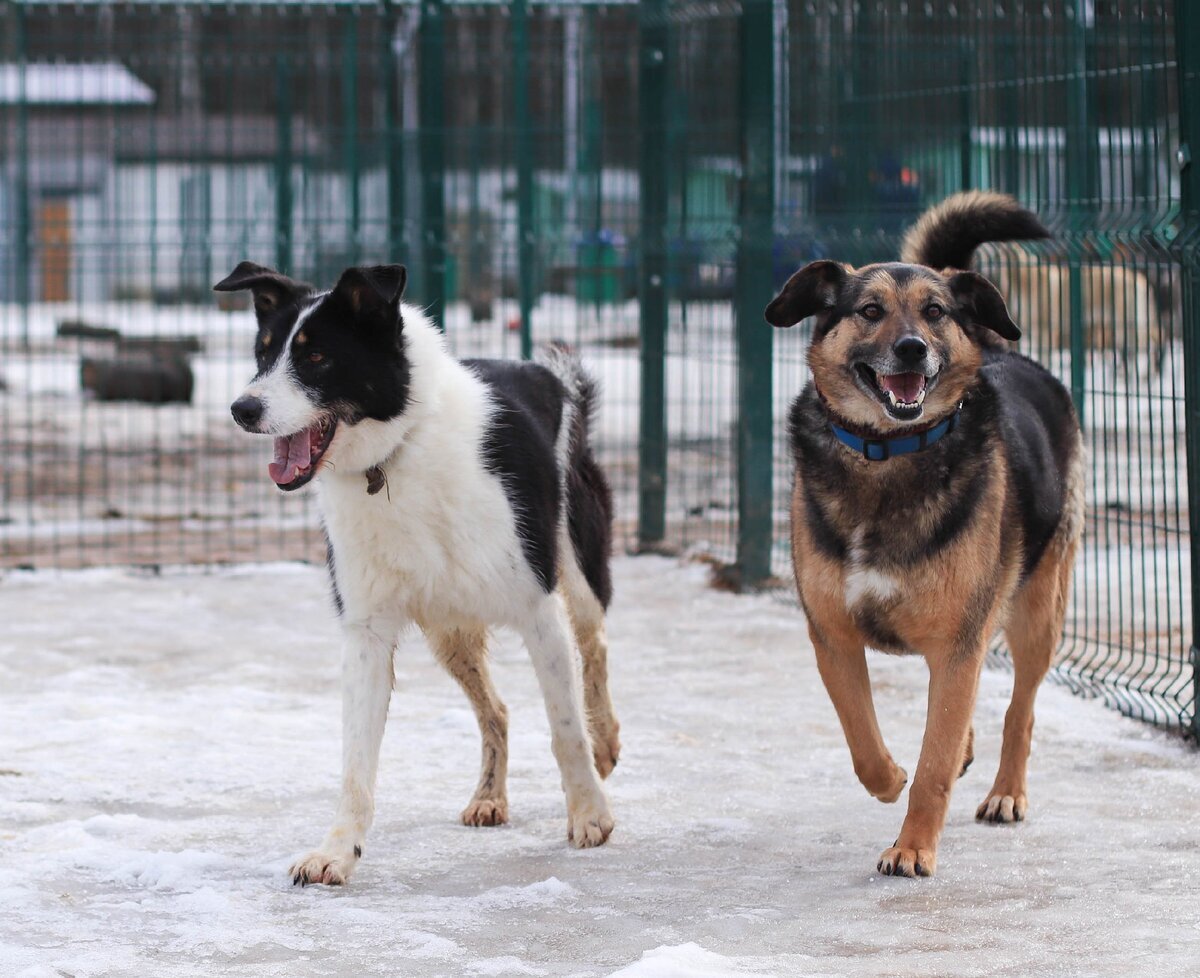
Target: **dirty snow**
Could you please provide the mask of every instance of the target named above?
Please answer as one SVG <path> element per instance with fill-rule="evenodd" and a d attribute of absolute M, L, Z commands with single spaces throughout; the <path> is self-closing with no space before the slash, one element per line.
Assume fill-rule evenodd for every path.
<path fill-rule="evenodd" d="M 299 565 L 248 566 L 218 573 L 172 572 L 156 577 L 120 570 L 5 575 L 0 590 L 0 973 L 25 978 L 112 976 L 619 976 L 623 978 L 745 978 L 749 976 L 1106 976 L 1193 971 L 1200 962 L 1200 755 L 1167 736 L 1050 685 L 1042 691 L 1032 767 L 1030 821 L 1015 827 L 977 826 L 972 816 L 993 775 L 1010 676 L 986 672 L 977 713 L 977 761 L 956 790 L 935 880 L 878 878 L 874 859 L 894 838 L 904 811 L 872 801 L 856 783 L 834 714 L 821 688 L 798 611 L 773 596 L 739 597 L 708 590 L 703 569 L 656 558 L 621 558 L 616 565 L 618 597 L 611 619 L 612 683 L 626 747 L 609 785 L 619 823 L 609 845 L 582 853 L 567 848 L 563 805 L 532 669 L 515 639 L 502 634 L 495 643 L 496 679 L 512 712 L 511 827 L 469 830 L 456 821 L 474 786 L 479 747 L 473 716 L 462 696 L 416 639 L 405 640 L 397 656 L 397 687 L 383 752 L 376 824 L 361 868 L 347 889 L 293 889 L 283 874 L 291 855 L 318 842 L 332 811 L 339 772 L 338 648 L 320 569 Z M 913 771 L 923 722 L 925 671 L 919 661 L 876 656 L 872 661 L 882 725 L 897 760 Z"/>

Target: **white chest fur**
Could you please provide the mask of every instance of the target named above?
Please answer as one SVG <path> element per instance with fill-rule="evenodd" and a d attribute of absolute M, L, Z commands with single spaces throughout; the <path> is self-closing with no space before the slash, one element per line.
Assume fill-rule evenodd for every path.
<path fill-rule="evenodd" d="M 538 597 L 538 585 L 522 553 L 514 514 L 500 480 L 486 467 L 482 447 L 493 408 L 485 384 L 420 335 L 408 347 L 413 356 L 413 407 L 400 424 L 366 421 L 347 432 L 346 450 L 335 457 L 337 466 L 319 478 L 321 508 L 334 553 L 336 581 L 349 621 L 396 613 L 416 622 L 505 622 L 526 609 L 520 596 Z M 360 461 L 384 459 L 385 486 L 370 496 Z"/>
<path fill-rule="evenodd" d="M 852 609 L 864 600 L 883 601 L 889 600 L 899 592 L 899 584 L 893 576 L 867 564 L 868 557 L 862 545 L 863 531 L 859 528 L 854 534 L 848 549 L 845 570 L 844 590 L 846 607 Z"/>

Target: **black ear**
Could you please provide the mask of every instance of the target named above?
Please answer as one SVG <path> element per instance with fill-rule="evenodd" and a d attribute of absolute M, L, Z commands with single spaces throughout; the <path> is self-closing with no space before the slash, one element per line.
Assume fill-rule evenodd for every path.
<path fill-rule="evenodd" d="M 313 292 L 313 287 L 308 283 L 296 281 L 278 272 L 249 261 L 243 261 L 224 279 L 213 287 L 214 291 L 229 292 L 251 290 L 254 297 L 255 312 L 260 320 L 282 306 Z"/>
<path fill-rule="evenodd" d="M 948 280 L 948 285 L 960 308 L 974 322 L 993 331 L 1005 339 L 1015 342 L 1021 338 L 1021 331 L 1010 317 L 1004 299 L 996 288 L 988 279 L 976 272 L 965 271 L 953 274 Z"/>
<path fill-rule="evenodd" d="M 812 315 L 835 305 L 841 289 L 847 278 L 847 269 L 836 261 L 820 260 L 806 265 L 791 276 L 781 291 L 767 307 L 765 313 L 766 321 L 777 328 L 789 327 Z"/>
<path fill-rule="evenodd" d="M 376 309 L 396 309 L 406 285 L 407 273 L 404 265 L 380 265 L 376 266 L 350 268 L 344 271 L 335 288 L 335 292 L 346 299 L 356 314 Z"/>

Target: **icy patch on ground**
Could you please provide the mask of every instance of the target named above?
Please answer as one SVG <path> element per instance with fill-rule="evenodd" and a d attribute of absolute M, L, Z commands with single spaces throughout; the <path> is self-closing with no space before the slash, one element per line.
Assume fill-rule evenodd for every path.
<path fill-rule="evenodd" d="M 766 974 L 764 970 L 757 968 L 748 968 L 733 959 L 707 951 L 692 941 L 683 945 L 671 947 L 660 947 L 644 953 L 637 963 L 612 974 L 609 978 L 749 978 Z"/>
<path fill-rule="evenodd" d="M 855 782 L 839 726 L 818 678 L 799 611 L 771 597 L 737 597 L 707 589 L 704 569 L 652 558 L 616 560 L 617 599 L 610 622 L 612 684 L 625 750 L 609 785 L 618 824 L 609 846 L 579 853 L 566 845 L 565 811 L 536 683 L 524 649 L 505 633 L 494 641 L 494 673 L 511 715 L 510 827 L 469 829 L 456 821 L 476 782 L 479 744 L 471 710 L 416 637 L 406 637 L 397 655 L 397 687 L 383 749 L 376 821 L 361 867 L 348 889 L 293 888 L 285 874 L 291 856 L 319 842 L 335 805 L 341 749 L 338 649 L 323 570 L 265 564 L 208 574 L 171 571 L 157 577 L 118 570 L 0 576 L 0 974 L 34 978 L 270 976 L 689 976 L 1098 976 L 1184 972 L 1200 958 L 1199 756 L 1171 738 L 1052 686 L 1042 690 L 1032 766 L 1030 820 L 1017 827 L 977 826 L 972 813 L 992 782 L 1011 676 L 985 672 L 976 719 L 978 761 L 956 787 L 935 880 L 911 881 L 876 877 L 875 858 L 895 838 L 904 807 L 878 805 Z M 924 718 L 926 672 L 919 661 L 878 656 L 871 659 L 881 725 L 898 762 L 914 771 Z"/>

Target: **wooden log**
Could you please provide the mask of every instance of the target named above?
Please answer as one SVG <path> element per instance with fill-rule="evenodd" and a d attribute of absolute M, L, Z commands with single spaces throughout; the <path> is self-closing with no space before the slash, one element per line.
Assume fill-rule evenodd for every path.
<path fill-rule="evenodd" d="M 156 358 L 148 356 L 105 359 L 84 357 L 81 361 L 81 386 L 99 401 L 132 401 L 152 404 L 175 403 L 190 403 L 194 387 L 194 375 L 186 359 L 179 355 Z"/>
<path fill-rule="evenodd" d="M 172 357 L 200 353 L 203 349 L 202 341 L 196 335 L 171 336 L 151 335 L 134 337 L 121 337 L 118 341 L 117 353 L 119 357 L 126 355 L 148 355 L 152 357 L 164 359 Z"/>
<path fill-rule="evenodd" d="M 116 341 L 120 339 L 121 335 L 119 330 L 114 328 L 94 325 L 80 319 L 64 319 L 57 322 L 57 337 L 65 338 L 110 341 Z"/>

